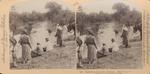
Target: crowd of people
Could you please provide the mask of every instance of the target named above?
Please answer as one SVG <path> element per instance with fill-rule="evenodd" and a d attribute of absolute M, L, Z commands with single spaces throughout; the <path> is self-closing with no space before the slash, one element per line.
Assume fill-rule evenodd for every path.
<path fill-rule="evenodd" d="M 108 49 L 110 53 L 114 51 L 118 51 L 119 50 L 119 46 L 116 43 L 115 39 L 112 38 L 110 41 L 111 41 L 111 47 L 109 48 L 107 48 L 107 44 L 103 43 L 102 42 L 102 46 L 99 51 L 99 47 L 96 41 L 96 38 L 93 31 L 91 30 L 93 29 L 88 29 L 85 31 L 87 31 L 85 36 L 85 40 L 83 41 L 81 38 L 77 37 L 76 39 L 78 47 L 79 46 L 77 51 L 78 55 L 78 64 L 81 68 L 82 66 L 82 59 L 83 61 L 81 50 L 80 52 L 80 48 L 81 44 L 85 44 L 87 47 L 87 54 L 88 64 L 92 64 L 96 62 L 97 58 L 99 55 L 104 56 L 106 56 L 106 49 Z M 21 34 L 21 35 L 19 42 L 20 46 L 21 44 L 22 50 L 22 62 L 23 64 L 30 63 L 32 58 L 32 54 L 34 54 L 34 56 L 40 56 L 42 55 L 41 51 L 42 52 L 46 52 L 48 48 L 46 46 L 42 48 L 44 50 L 42 51 L 41 50 L 40 45 L 42 44 L 38 43 L 37 42 L 37 46 L 35 51 L 30 50 L 32 49 L 32 48 L 30 36 L 27 31 L 28 30 L 23 30 Z M 57 41 L 56 42 L 58 47 L 64 47 L 65 45 L 63 43 L 63 26 L 59 24 L 57 24 L 56 28 L 57 30 L 55 36 L 57 39 Z M 125 24 L 122 29 L 122 34 L 121 36 L 123 45 L 127 48 L 129 46 L 128 41 L 128 28 Z M 16 41 L 12 36 L 10 39 L 10 41 L 12 44 L 13 48 L 12 52 L 13 66 L 16 67 L 17 65 L 17 58 L 15 53 L 14 48 L 17 42 Z M 49 40 L 49 38 L 45 38 L 45 41 L 48 42 Z M 51 30 L 48 30 L 49 33 L 51 33 Z"/>
<path fill-rule="evenodd" d="M 14 37 L 14 35 L 11 35 L 10 40 L 11 46 L 12 46 L 11 50 L 12 48 L 11 54 L 12 52 L 12 63 L 13 67 L 17 67 L 17 58 L 18 60 L 16 52 L 15 47 L 17 43 L 20 45 L 21 45 L 22 52 L 21 55 L 22 53 L 21 58 L 22 64 L 30 63 L 32 58 L 34 57 L 41 56 L 43 53 L 44 52 L 48 51 L 48 48 L 49 38 L 46 37 L 45 39 L 45 43 L 44 46 L 41 47 L 41 43 L 38 42 L 36 45 L 36 48 L 33 48 L 30 35 L 31 31 L 30 34 L 27 29 L 23 29 L 25 30 L 22 30 L 20 38 L 18 42 L 17 41 Z M 65 46 L 63 44 L 63 40 L 62 35 L 63 37 L 62 33 L 63 35 L 63 26 L 58 24 L 57 23 L 56 30 L 57 30 L 55 36 L 57 40 L 56 42 L 56 46 L 61 47 Z M 52 30 L 47 30 L 50 36 L 51 31 Z"/>
<path fill-rule="evenodd" d="M 87 60 L 88 64 L 95 64 L 97 59 L 97 58 L 106 56 L 108 55 L 107 53 L 117 52 L 120 48 L 120 47 L 117 42 L 116 38 L 111 38 L 110 41 L 110 46 L 108 47 L 107 43 L 100 43 L 102 44 L 101 48 L 100 46 L 96 46 L 98 45 L 96 40 L 96 36 L 95 36 L 93 31 L 90 29 L 89 30 L 88 28 L 87 33 L 85 40 L 81 39 L 82 38 L 77 38 L 77 42 L 79 47 L 78 50 L 78 61 L 77 66 L 79 67 L 83 67 L 82 62 L 83 59 L 82 56 L 83 58 L 82 54 L 83 50 L 82 52 L 81 46 L 84 42 L 87 47 L 87 58 L 86 58 L 88 61 Z M 129 31 L 127 25 L 123 25 L 122 30 L 121 36 L 120 37 L 122 38 L 121 42 L 122 40 L 122 45 L 126 48 L 130 47 L 129 46 L 129 42 L 128 35 Z M 114 33 L 117 34 L 119 33 L 114 30 Z"/>

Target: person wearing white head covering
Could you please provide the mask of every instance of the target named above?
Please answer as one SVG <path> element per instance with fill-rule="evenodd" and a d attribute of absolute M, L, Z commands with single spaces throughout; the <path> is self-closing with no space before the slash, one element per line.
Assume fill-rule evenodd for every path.
<path fill-rule="evenodd" d="M 121 37 L 123 40 L 123 46 L 124 44 L 127 49 L 128 45 L 128 29 L 126 25 L 123 25 L 122 31 L 123 30 Z"/>
<path fill-rule="evenodd" d="M 56 26 L 57 30 L 55 37 L 57 37 L 57 44 L 60 46 L 62 46 L 62 35 L 63 29 L 61 25 L 57 24 L 57 28 Z"/>
<path fill-rule="evenodd" d="M 125 26 L 124 24 L 122 29 L 126 31 L 128 31 L 128 29 L 126 25 Z"/>

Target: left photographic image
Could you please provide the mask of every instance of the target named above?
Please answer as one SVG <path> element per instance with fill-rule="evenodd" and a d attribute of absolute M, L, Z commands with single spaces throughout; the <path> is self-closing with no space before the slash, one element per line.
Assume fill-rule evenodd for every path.
<path fill-rule="evenodd" d="M 76 47 L 77 47 L 75 41 L 76 36 L 74 27 L 75 21 L 75 17 L 73 9 L 65 4 L 66 3 L 60 0 L 51 1 L 47 0 L 30 0 L 20 3 L 16 4 L 12 6 L 9 13 L 10 39 L 10 69 L 37 69 L 75 69 L 76 67 L 77 58 Z"/>

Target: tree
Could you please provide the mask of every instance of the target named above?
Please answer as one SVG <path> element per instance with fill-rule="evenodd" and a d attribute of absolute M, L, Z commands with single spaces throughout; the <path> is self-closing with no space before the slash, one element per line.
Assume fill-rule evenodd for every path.
<path fill-rule="evenodd" d="M 118 21 L 120 23 L 125 23 L 126 21 L 122 19 L 127 16 L 130 11 L 130 10 L 129 6 L 126 5 L 122 3 L 118 3 L 116 4 L 111 8 L 114 9 L 116 11 L 113 15 L 113 16 L 117 22 Z"/>
<path fill-rule="evenodd" d="M 48 11 L 46 14 L 49 20 L 54 21 L 55 21 L 55 18 L 54 17 L 58 15 L 62 10 L 61 5 L 60 5 L 55 2 L 50 2 L 46 4 L 45 8 L 49 10 Z"/>
<path fill-rule="evenodd" d="M 142 22 L 142 18 L 141 20 L 142 16 L 141 13 L 138 11 L 134 9 L 132 10 L 126 5 L 122 3 L 118 3 L 114 5 L 113 8 L 115 11 L 116 9 L 116 12 L 112 14 L 112 16 L 117 23 L 118 23 L 118 27 L 122 27 L 123 24 L 126 24 L 128 26 L 135 26 L 140 24 L 140 26 Z"/>
<path fill-rule="evenodd" d="M 130 18 L 127 19 L 131 19 L 129 21 L 130 24 L 131 22 L 131 25 L 137 25 L 142 23 L 142 13 L 140 13 L 140 12 L 136 10 L 132 10 L 130 13 Z"/>

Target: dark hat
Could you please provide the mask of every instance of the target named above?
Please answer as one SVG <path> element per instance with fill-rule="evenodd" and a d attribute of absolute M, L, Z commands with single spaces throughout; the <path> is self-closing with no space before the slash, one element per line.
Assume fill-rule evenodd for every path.
<path fill-rule="evenodd" d="M 40 45 L 40 43 L 37 43 L 37 45 Z"/>
<path fill-rule="evenodd" d="M 107 44 L 104 43 L 101 45 L 105 46 Z"/>
<path fill-rule="evenodd" d="M 87 28 L 87 32 L 91 35 L 94 35 L 94 33 L 91 28 Z"/>
<path fill-rule="evenodd" d="M 24 29 L 23 31 L 22 29 L 22 34 L 26 34 L 27 35 L 28 34 L 26 29 Z"/>
<path fill-rule="evenodd" d="M 116 40 L 113 38 L 110 40 L 113 42 Z"/>
<path fill-rule="evenodd" d="M 33 25 L 35 23 L 31 22 L 28 22 L 29 25 Z"/>
<path fill-rule="evenodd" d="M 49 38 L 45 38 L 46 41 L 49 41 Z"/>

